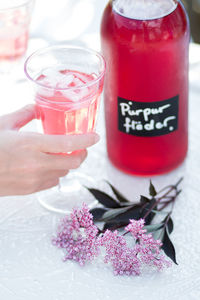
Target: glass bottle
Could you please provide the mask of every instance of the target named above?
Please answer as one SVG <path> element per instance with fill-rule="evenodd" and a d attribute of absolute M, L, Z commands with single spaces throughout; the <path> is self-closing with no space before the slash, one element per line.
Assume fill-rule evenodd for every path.
<path fill-rule="evenodd" d="M 101 37 L 102 51 L 107 64 L 107 71 L 104 90 L 107 148 L 109 158 L 116 167 L 127 173 L 145 176 L 169 172 L 183 162 L 186 156 L 188 147 L 188 77 L 189 21 L 181 1 L 169 0 L 114 0 L 109 2 L 104 11 L 101 26 Z"/>

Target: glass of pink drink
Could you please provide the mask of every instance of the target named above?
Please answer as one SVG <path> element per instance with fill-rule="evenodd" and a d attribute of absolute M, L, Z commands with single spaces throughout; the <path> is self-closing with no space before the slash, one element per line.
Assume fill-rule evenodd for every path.
<path fill-rule="evenodd" d="M 105 69 L 105 62 L 102 56 L 97 52 L 84 48 L 65 46 L 54 46 L 39 50 L 28 58 L 25 64 L 25 72 L 28 78 L 34 83 L 35 89 L 35 97 L 37 116 L 41 129 L 44 134 L 60 135 L 81 134 L 94 131 L 95 128 L 101 93 L 102 94 Z M 82 193 L 80 189 L 85 189 L 76 181 L 80 178 L 83 183 L 87 178 L 83 174 L 72 172 L 67 177 L 62 179 L 58 187 L 39 193 L 39 200 L 41 204 L 50 210 L 63 213 L 67 213 L 71 206 L 75 206 L 75 199 L 79 198 Z M 70 205 L 70 199 L 74 200 Z M 71 155 L 69 153 L 64 155 Z"/>
<path fill-rule="evenodd" d="M 27 48 L 29 32 L 29 27 L 34 0 L 1 0 L 0 3 L 0 69 L 3 73 L 2 69 L 4 66 L 5 72 L 9 62 L 13 62 L 22 57 L 25 53 Z"/>

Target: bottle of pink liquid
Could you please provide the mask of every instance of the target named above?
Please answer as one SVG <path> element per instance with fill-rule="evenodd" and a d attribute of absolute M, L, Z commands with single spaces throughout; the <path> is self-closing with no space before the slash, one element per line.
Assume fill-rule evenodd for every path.
<path fill-rule="evenodd" d="M 107 73 L 105 79 L 105 87 L 104 91 L 107 140 L 107 149 L 109 158 L 115 166 L 127 173 L 142 175 L 154 175 L 168 172 L 177 167 L 186 157 L 188 145 L 188 60 L 189 38 L 189 25 L 187 15 L 181 2 L 173 0 L 113 0 L 108 3 L 103 15 L 101 30 L 102 49 L 107 65 Z"/>

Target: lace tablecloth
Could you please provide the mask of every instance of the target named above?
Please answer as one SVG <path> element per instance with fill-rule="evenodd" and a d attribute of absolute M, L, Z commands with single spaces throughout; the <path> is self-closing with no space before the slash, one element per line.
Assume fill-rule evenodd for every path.
<path fill-rule="evenodd" d="M 200 141 L 200 125 L 199 121 L 200 109 L 200 48 L 192 44 L 191 49 L 190 74 L 190 147 L 188 156 L 184 164 L 172 173 L 162 176 L 154 177 L 153 182 L 159 188 L 176 181 L 180 176 L 184 176 L 183 191 L 177 201 L 173 215 L 175 229 L 171 237 L 176 248 L 178 265 L 161 272 L 148 271 L 138 277 L 118 277 L 114 276 L 111 269 L 97 261 L 82 268 L 72 262 L 62 262 L 62 253 L 51 244 L 51 237 L 60 216 L 47 211 L 40 206 L 37 200 L 37 194 L 23 197 L 0 197 L 0 300 L 64 300 L 68 299 L 77 300 L 81 299 L 94 300 L 127 300 L 132 299 L 143 300 L 147 299 L 168 300 L 200 300 L 200 199 L 200 159 L 199 155 Z M 105 138 L 103 113 L 102 111 L 99 120 L 98 131 L 101 136 L 101 141 L 89 150 L 89 154 L 80 171 L 93 176 L 99 186 L 106 186 L 102 179 L 108 179 L 122 191 L 128 197 L 137 202 L 140 193 L 147 194 L 149 179 L 128 176 L 115 169 L 107 159 L 105 148 Z M 16 83 L 7 82 L 1 89 L 1 113 L 13 110 L 31 101 L 32 97 L 29 86 L 23 78 Z M 35 125 L 33 121 L 25 130 L 35 130 Z"/>

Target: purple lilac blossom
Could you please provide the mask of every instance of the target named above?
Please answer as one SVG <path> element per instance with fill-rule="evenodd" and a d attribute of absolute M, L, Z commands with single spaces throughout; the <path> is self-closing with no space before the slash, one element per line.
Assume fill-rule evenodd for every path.
<path fill-rule="evenodd" d="M 94 225 L 93 221 L 93 217 L 88 208 L 86 204 L 83 204 L 82 208 L 74 208 L 71 214 L 66 216 L 62 221 L 58 229 L 57 235 L 52 240 L 53 244 L 59 248 L 63 248 L 65 251 L 64 261 L 67 260 L 73 260 L 77 261 L 80 265 L 84 265 L 86 261 L 93 260 L 99 253 L 99 246 L 97 240 L 98 228 Z"/>
<path fill-rule="evenodd" d="M 113 231 L 107 230 L 102 234 L 98 236 L 99 231 L 93 222 L 93 217 L 86 204 L 83 204 L 82 208 L 74 208 L 71 214 L 63 219 L 58 229 L 57 235 L 53 239 L 53 244 L 59 248 L 63 248 L 65 252 L 64 260 L 76 260 L 80 265 L 84 265 L 88 261 L 94 260 L 93 259 L 100 254 L 100 247 L 104 247 L 106 251 L 104 262 L 111 264 L 115 275 L 140 275 L 142 265 L 146 264 L 155 267 L 160 270 L 167 266 L 171 266 L 171 262 L 165 259 L 165 257 L 160 249 L 162 245 L 161 241 L 154 239 L 151 233 L 149 235 L 144 228 L 145 223 L 144 219 L 136 220 L 130 220 L 129 225 L 125 227 L 125 234 L 130 233 L 133 238 L 133 247 L 128 247 L 127 242 L 124 235 L 120 235 L 117 230 Z"/>

